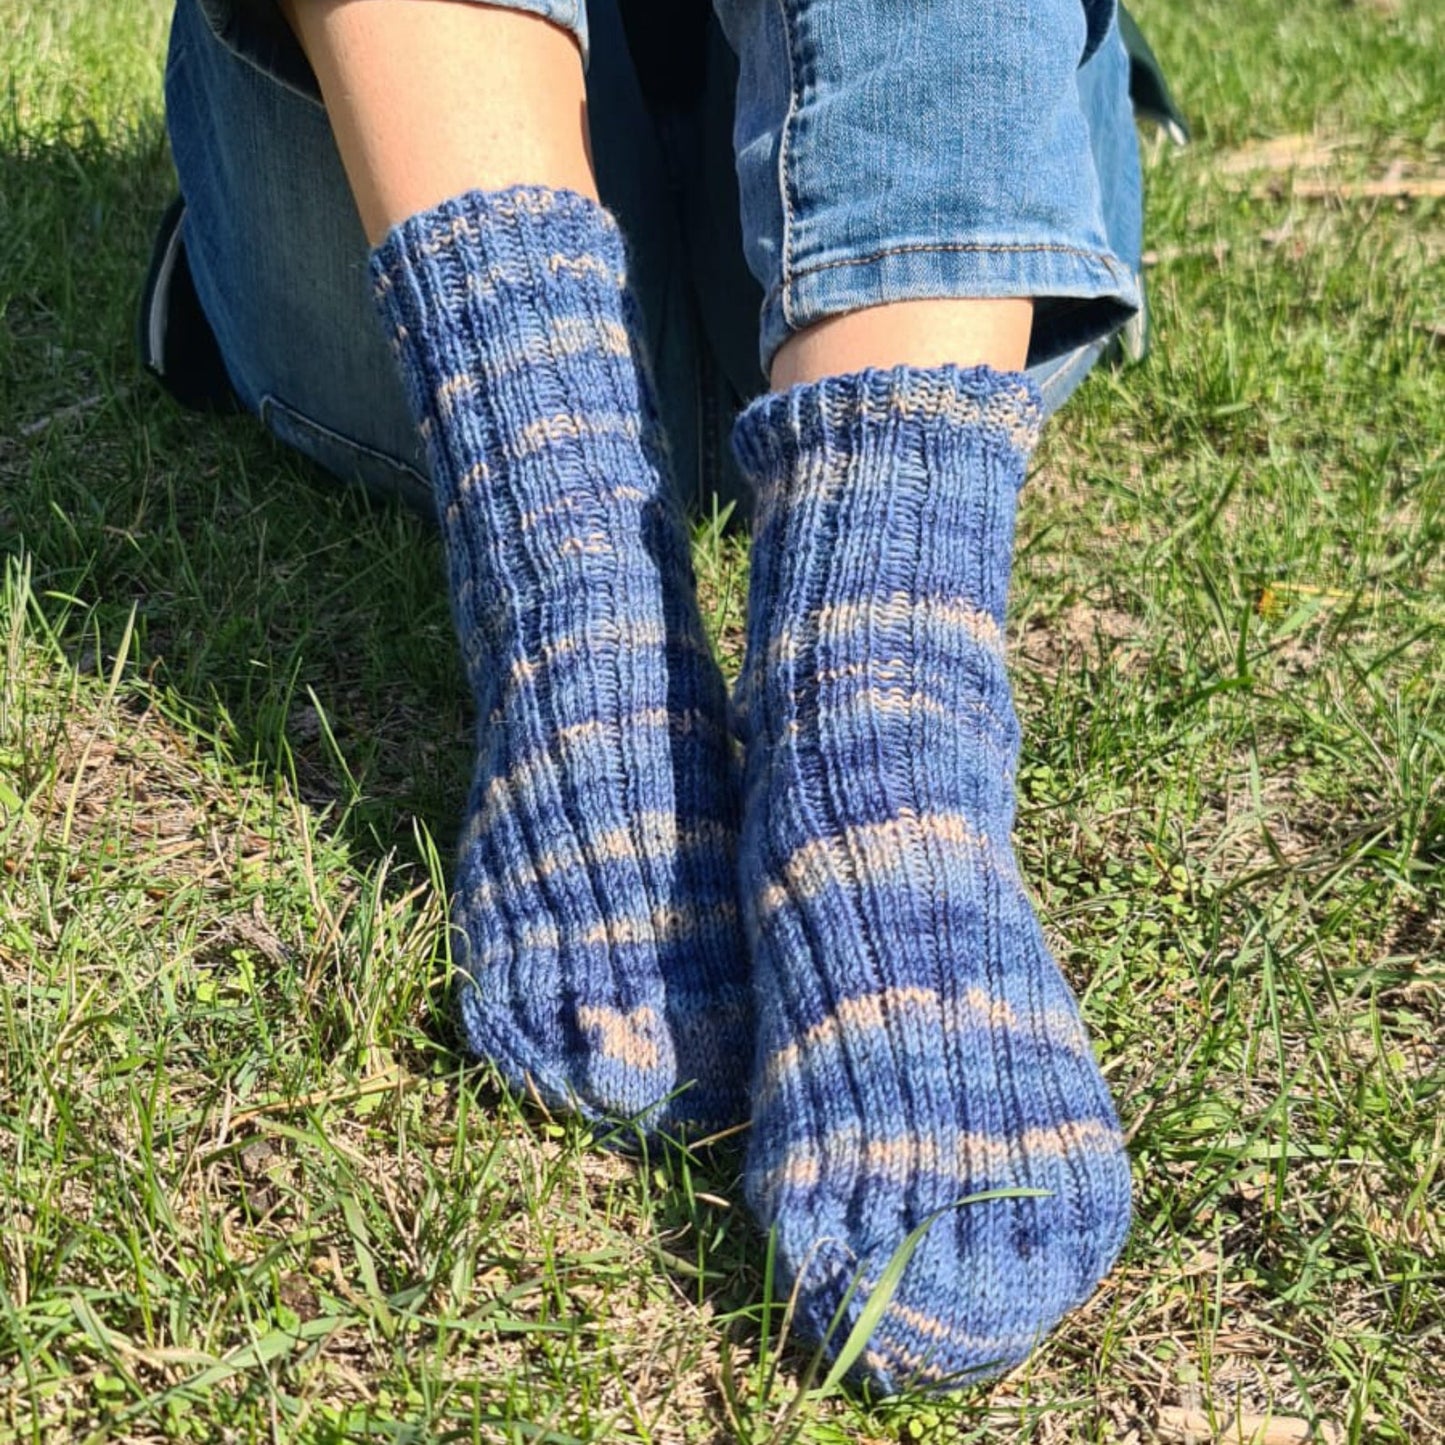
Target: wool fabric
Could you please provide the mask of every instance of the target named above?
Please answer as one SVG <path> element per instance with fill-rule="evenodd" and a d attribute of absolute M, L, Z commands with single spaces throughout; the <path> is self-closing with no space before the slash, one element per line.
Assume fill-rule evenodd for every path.
<path fill-rule="evenodd" d="M 805 385 L 755 401 L 736 425 L 736 452 L 757 493 L 745 665 L 739 695 L 746 760 L 740 871 L 760 1033 L 744 1186 L 761 1225 L 776 1230 L 782 1290 L 797 1293 L 797 1323 L 810 1337 L 845 1339 L 894 1253 L 917 1226 L 928 1225 L 863 1355 L 863 1370 L 882 1390 L 971 1384 L 1015 1366 L 1063 1313 L 1088 1297 L 1114 1260 L 1129 1226 L 1130 1176 L 1119 1125 L 1073 997 L 1046 944 L 1010 847 L 1019 731 L 1005 668 L 1004 622 L 1017 494 L 1042 417 L 1039 395 L 1023 376 L 951 367 L 864 372 Z M 1010 1188 L 1046 1192 L 968 1203 L 971 1195 Z"/>
<path fill-rule="evenodd" d="M 427 449 L 447 559 L 452 612 L 478 714 L 478 756 L 455 880 L 452 914 L 460 1025 L 470 1049 L 495 1063 L 511 1086 L 596 1120 L 632 1119 L 648 1130 L 713 1131 L 745 1118 L 745 1071 L 751 1033 L 734 864 L 738 799 L 725 689 L 701 625 L 685 525 L 672 494 L 618 226 L 605 208 L 574 192 L 522 187 L 464 194 L 397 225 L 371 258 L 375 291 Z"/>

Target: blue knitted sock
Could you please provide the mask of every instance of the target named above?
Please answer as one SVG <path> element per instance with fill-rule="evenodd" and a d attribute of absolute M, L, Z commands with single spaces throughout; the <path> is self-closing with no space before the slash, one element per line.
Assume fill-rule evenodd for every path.
<path fill-rule="evenodd" d="M 645 1126 L 710 1130 L 745 1117 L 736 1061 L 750 1052 L 750 1022 L 734 863 L 737 806 L 724 684 L 708 649 L 695 598 L 687 534 L 667 483 L 654 398 L 641 358 L 619 229 L 602 207 L 572 192 L 522 188 L 460 196 L 397 226 L 373 255 L 373 279 L 429 453 L 447 556 L 454 618 L 478 711 L 479 752 L 453 897 L 461 1023 L 470 1048 L 495 1062 L 514 1087 L 535 1089 L 548 1104 L 600 1119 L 644 1117 Z"/>
<path fill-rule="evenodd" d="M 1041 413 L 1026 378 L 952 369 L 874 371 L 828 380 L 757 400 L 738 421 L 736 449 L 758 492 L 745 667 L 739 694 L 747 756 L 740 868 L 760 1030 L 746 1181 L 749 1201 L 764 1227 L 775 1227 L 785 1287 L 799 1286 L 798 1322 L 815 1339 L 824 1336 L 855 1272 L 861 1280 L 833 1346 L 846 1338 L 890 1257 L 910 1231 L 938 1211 L 871 1338 L 863 1365 L 878 1386 L 968 1384 L 1016 1364 L 1063 1312 L 1088 1297 L 1113 1260 L 1127 1232 L 1130 1182 L 1119 1126 L 1074 1001 L 1047 948 L 1010 851 L 1019 731 L 1004 668 L 1003 630 L 1016 498 Z M 1051 1194 L 950 1207 L 974 1192 L 1021 1186 Z"/>

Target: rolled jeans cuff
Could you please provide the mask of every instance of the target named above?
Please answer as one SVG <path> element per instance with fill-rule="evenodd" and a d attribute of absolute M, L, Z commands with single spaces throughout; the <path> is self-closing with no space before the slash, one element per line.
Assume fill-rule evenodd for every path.
<path fill-rule="evenodd" d="M 959 298 L 966 299 L 1029 297 L 1035 301 L 1041 344 L 1035 344 L 1030 360 L 1037 365 L 1116 332 L 1141 305 L 1138 277 L 1110 250 L 1082 250 L 1060 244 L 959 241 L 889 248 L 871 255 L 842 259 L 793 274 L 766 295 L 761 314 L 759 350 L 765 366 L 789 337 L 820 320 L 872 306 L 919 299 Z"/>

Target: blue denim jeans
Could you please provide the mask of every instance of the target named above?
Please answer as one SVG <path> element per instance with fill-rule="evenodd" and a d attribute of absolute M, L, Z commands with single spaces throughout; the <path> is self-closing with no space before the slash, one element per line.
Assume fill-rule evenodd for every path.
<path fill-rule="evenodd" d="M 1057 408 L 1140 304 L 1141 186 L 1124 51 L 1109 0 L 1040 0 L 1028 6 L 991 0 L 715 0 L 695 97 L 685 106 L 649 104 L 633 65 L 617 0 L 506 0 L 573 30 L 584 52 L 598 189 L 625 229 L 681 495 L 696 508 L 743 497 L 726 442 L 733 413 L 763 385 L 768 362 L 790 333 L 822 318 L 886 301 L 927 297 L 1032 296 L 1037 304 L 1029 365 L 1051 408 Z M 184 202 L 183 244 L 198 296 L 239 399 L 278 437 L 340 477 L 430 508 L 425 462 L 369 298 L 366 244 L 313 77 L 273 0 L 177 0 L 166 75 L 167 120 Z"/>

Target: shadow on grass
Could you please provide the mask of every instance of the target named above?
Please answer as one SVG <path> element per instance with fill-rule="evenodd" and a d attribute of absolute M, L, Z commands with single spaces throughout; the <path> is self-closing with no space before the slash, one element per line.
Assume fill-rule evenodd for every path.
<path fill-rule="evenodd" d="M 8 218 L 0 249 L 6 324 L 0 337 L 0 549 L 30 554 L 35 592 L 76 662 L 93 670 L 116 647 L 134 607 L 133 663 L 162 707 L 242 763 L 283 778 L 341 834 L 361 867 L 395 851 L 401 863 L 425 867 L 414 824 L 423 824 L 446 857 L 460 819 L 472 754 L 467 694 L 455 652 L 437 540 L 414 515 L 349 492 L 272 441 L 253 418 L 198 415 L 180 410 L 141 373 L 133 344 L 134 312 L 155 224 L 175 186 L 158 121 L 117 144 L 83 132 L 9 145 L 0 155 L 0 209 Z"/>

